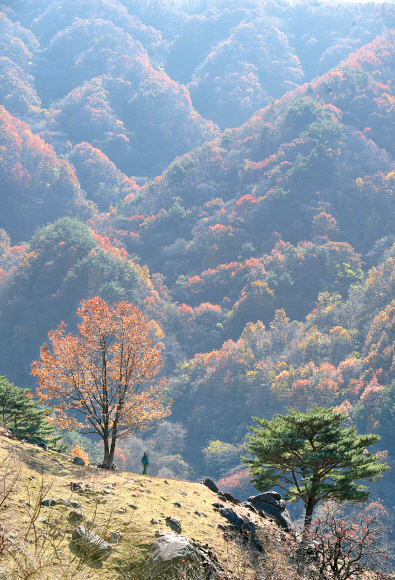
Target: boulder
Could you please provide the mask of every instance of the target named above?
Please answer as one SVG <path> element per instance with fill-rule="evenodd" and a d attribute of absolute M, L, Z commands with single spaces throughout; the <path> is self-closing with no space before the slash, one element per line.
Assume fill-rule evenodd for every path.
<path fill-rule="evenodd" d="M 258 511 L 254 506 L 254 505 L 249 502 L 243 502 L 242 501 L 241 506 L 244 507 L 249 510 L 253 512 L 258 514 L 259 513 Z"/>
<path fill-rule="evenodd" d="M 192 542 L 183 536 L 176 536 L 173 534 L 164 534 L 151 546 L 150 553 L 145 565 L 148 567 L 152 566 L 156 567 L 161 565 L 178 564 L 183 561 L 192 561 L 198 559 L 198 553 Z"/>
<path fill-rule="evenodd" d="M 185 577 L 183 571 L 187 567 L 191 566 L 191 577 L 188 572 L 188 578 L 192 578 L 198 577 L 202 580 L 208 580 L 214 578 L 225 577 L 223 568 L 219 562 L 216 554 L 209 549 L 208 545 L 203 546 L 194 541 L 180 535 L 166 534 L 160 535 L 161 532 L 156 532 L 156 536 L 161 535 L 150 549 L 150 554 L 145 564 L 150 580 L 172 580 L 175 578 Z"/>
<path fill-rule="evenodd" d="M 258 550 L 262 552 L 263 548 L 258 539 L 256 535 L 256 531 L 255 526 L 246 516 L 240 517 L 233 509 L 229 508 L 223 508 L 219 510 L 220 515 L 221 515 L 227 519 L 230 524 L 231 525 L 226 527 L 222 525 L 219 526 L 222 530 L 241 534 L 253 544 Z"/>
<path fill-rule="evenodd" d="M 72 461 L 74 465 L 85 466 L 85 461 L 79 457 L 74 457 Z"/>
<path fill-rule="evenodd" d="M 217 486 L 213 480 L 209 478 L 207 478 L 203 480 L 202 483 L 212 491 L 217 494 L 219 490 Z"/>
<path fill-rule="evenodd" d="M 98 535 L 87 529 L 83 526 L 79 526 L 72 532 L 72 546 L 76 551 L 80 557 L 89 559 L 90 560 L 103 560 L 109 557 L 113 549 L 109 544 Z"/>
<path fill-rule="evenodd" d="M 292 521 L 288 511 L 286 508 L 286 503 L 277 492 L 270 491 L 269 492 L 265 492 L 258 495 L 249 497 L 247 501 L 254 506 L 257 511 L 262 511 L 266 517 L 271 518 L 283 529 L 286 531 L 291 531 L 292 527 Z"/>

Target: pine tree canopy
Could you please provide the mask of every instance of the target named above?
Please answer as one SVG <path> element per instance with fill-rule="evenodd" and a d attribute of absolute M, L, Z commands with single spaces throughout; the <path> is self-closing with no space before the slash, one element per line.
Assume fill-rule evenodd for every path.
<path fill-rule="evenodd" d="M 355 427 L 344 426 L 346 415 L 333 409 L 314 407 L 305 413 L 290 409 L 287 415 L 275 415 L 272 420 L 253 418 L 259 427 L 249 427 L 254 435 L 248 436 L 247 450 L 257 458 L 244 460 L 254 477 L 252 482 L 258 490 L 265 491 L 277 485 L 287 492 L 284 499 L 295 502 L 302 499 L 306 507 L 305 527 L 309 527 L 314 508 L 320 501 L 327 500 L 363 502 L 369 498 L 369 491 L 358 480 L 374 480 L 380 477 L 382 472 L 390 468 L 385 464 L 380 464 L 374 454 L 368 452 L 366 448 L 378 442 L 379 436 L 372 434 L 358 435 Z"/>
<path fill-rule="evenodd" d="M 0 379 L 0 423 L 20 439 L 25 439 L 30 442 L 36 443 L 45 441 L 49 445 L 54 444 L 62 437 L 54 435 L 54 427 L 48 420 L 48 416 L 52 413 L 47 409 L 41 408 L 33 398 L 30 390 L 18 387 L 8 381 L 3 375 Z"/>

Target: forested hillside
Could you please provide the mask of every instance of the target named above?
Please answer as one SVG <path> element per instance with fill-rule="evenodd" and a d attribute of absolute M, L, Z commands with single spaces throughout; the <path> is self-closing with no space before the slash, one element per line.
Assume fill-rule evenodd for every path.
<path fill-rule="evenodd" d="M 136 457 L 148 445 L 163 476 L 195 479 L 203 474 L 226 479 L 228 488 L 248 495 L 248 475 L 241 463 L 244 438 L 252 415 L 267 418 L 289 407 L 305 410 L 313 404 L 341 407 L 361 431 L 378 433 L 382 438 L 376 451 L 391 464 L 395 462 L 395 116 L 395 9 L 393 4 L 230 0 L 153 1 L 129 0 L 15 0 L 0 8 L 0 240 L 0 374 L 22 387 L 35 387 L 29 370 L 50 330 L 64 320 L 74 331 L 79 301 L 97 295 L 112 303 L 122 299 L 135 302 L 148 319 L 152 341 L 162 343 L 172 414 L 156 433 L 124 443 L 124 465 L 134 470 Z M 392 507 L 395 499 L 386 478 L 373 489 L 373 497 Z"/>

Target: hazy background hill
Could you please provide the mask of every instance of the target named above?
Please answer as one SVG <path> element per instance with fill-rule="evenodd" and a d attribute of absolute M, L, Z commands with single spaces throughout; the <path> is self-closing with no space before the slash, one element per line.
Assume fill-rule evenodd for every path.
<path fill-rule="evenodd" d="M 394 4 L 310 2 L 291 3 L 258 0 L 183 2 L 117 0 L 20 0 L 1 7 L 0 24 L 0 228 L 0 373 L 20 386 L 34 387 L 29 368 L 49 330 L 65 319 L 73 331 L 79 300 L 96 294 L 110 301 L 125 300 L 137 302 L 149 320 L 152 340 L 163 344 L 173 415 L 157 432 L 125 443 L 125 466 L 134 469 L 141 449 L 152 448 L 156 473 L 171 477 L 195 478 L 203 474 L 226 479 L 226 486 L 240 495 L 248 493 L 248 475 L 241 465 L 242 445 L 252 415 L 269 417 L 289 406 L 305 409 L 313 403 L 342 407 L 361 430 L 378 432 L 382 438 L 378 452 L 393 463 L 395 426 L 394 277 L 395 266 L 394 23 Z M 373 498 L 394 505 L 388 478 L 373 489 Z"/>

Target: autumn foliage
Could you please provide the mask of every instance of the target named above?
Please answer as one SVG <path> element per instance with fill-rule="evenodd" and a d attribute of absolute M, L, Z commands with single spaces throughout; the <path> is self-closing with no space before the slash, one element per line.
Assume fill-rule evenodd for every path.
<path fill-rule="evenodd" d="M 76 444 L 74 448 L 71 451 L 73 457 L 77 457 L 83 460 L 87 466 L 89 463 L 89 456 L 79 444 Z"/>
<path fill-rule="evenodd" d="M 112 307 L 106 302 L 97 297 L 82 301 L 77 313 L 82 318 L 78 335 L 65 334 L 65 324 L 61 323 L 56 330 L 48 332 L 52 349 L 46 343 L 41 349 L 40 360 L 32 363 L 32 374 L 37 377 L 39 385 L 37 393 L 43 403 L 53 408 L 55 421 L 62 429 L 72 429 L 85 433 L 96 433 L 103 439 L 104 447 L 103 467 L 111 468 L 117 440 L 131 435 L 142 429 L 149 427 L 157 420 L 170 414 L 170 409 L 163 404 L 163 391 L 165 380 L 160 381 L 155 385 L 149 384 L 152 378 L 159 374 L 162 364 L 159 346 L 151 347 L 147 322 L 138 308 L 126 302 L 118 302 Z"/>

